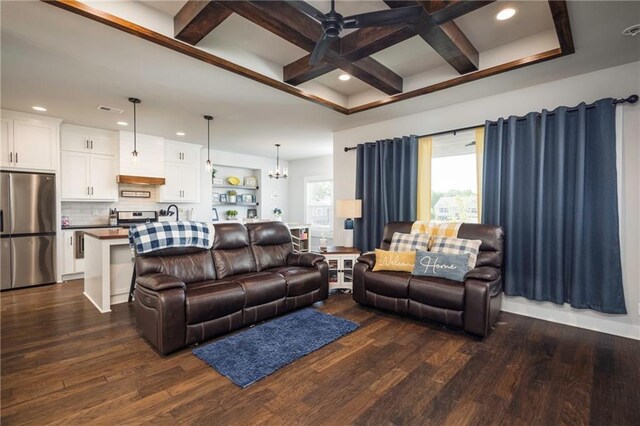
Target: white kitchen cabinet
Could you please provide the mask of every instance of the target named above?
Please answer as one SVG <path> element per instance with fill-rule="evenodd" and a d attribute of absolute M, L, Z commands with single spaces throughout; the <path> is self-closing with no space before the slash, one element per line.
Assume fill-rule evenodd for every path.
<path fill-rule="evenodd" d="M 119 175 L 126 175 L 165 178 L 164 161 L 164 138 L 155 136 L 138 133 L 136 139 L 138 158 L 137 165 L 132 160 L 132 152 L 134 147 L 133 140 L 133 133 L 126 131 L 119 131 L 120 148 Z"/>
<path fill-rule="evenodd" d="M 3 118 L 1 119 L 0 142 L 0 164 L 3 168 L 6 167 L 11 167 L 13 162 L 13 120 Z"/>
<path fill-rule="evenodd" d="M 65 124 L 61 128 L 61 150 L 116 156 L 119 150 L 118 137 L 118 132 Z"/>
<path fill-rule="evenodd" d="M 164 143 L 165 154 L 164 152 L 165 162 L 197 165 L 200 158 L 200 152 L 202 148 L 200 145 L 183 142 L 169 140 L 165 140 Z"/>
<path fill-rule="evenodd" d="M 82 153 L 70 151 L 62 151 L 61 156 L 61 197 L 63 201 L 117 201 L 116 164 L 116 159 L 112 156 Z"/>
<path fill-rule="evenodd" d="M 30 114 L 3 112 L 4 116 L 2 120 L 1 135 L 2 158 L 0 164 L 4 168 L 9 168 L 42 171 L 55 171 L 57 163 L 59 120 L 32 118 Z"/>
<path fill-rule="evenodd" d="M 64 275 L 76 273 L 75 258 L 75 230 L 62 230 L 62 238 L 63 242 L 62 247 L 62 275 Z"/>
<path fill-rule="evenodd" d="M 195 203 L 199 202 L 200 196 L 200 155 L 201 145 L 165 140 L 165 185 L 161 187 L 160 194 L 160 202 L 187 203 Z"/>

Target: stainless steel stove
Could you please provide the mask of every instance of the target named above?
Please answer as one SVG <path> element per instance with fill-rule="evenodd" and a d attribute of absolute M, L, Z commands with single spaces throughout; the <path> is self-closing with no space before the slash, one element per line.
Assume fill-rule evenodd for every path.
<path fill-rule="evenodd" d="M 158 213 L 155 211 L 117 211 L 117 225 L 127 228 L 135 224 L 155 222 L 158 221 Z"/>

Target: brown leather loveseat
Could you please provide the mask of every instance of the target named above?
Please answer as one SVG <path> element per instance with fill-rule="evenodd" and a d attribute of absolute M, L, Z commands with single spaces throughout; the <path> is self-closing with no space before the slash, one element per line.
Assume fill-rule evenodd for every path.
<path fill-rule="evenodd" d="M 458 238 L 477 240 L 482 241 L 475 268 L 466 273 L 464 282 L 457 282 L 442 278 L 414 276 L 407 272 L 372 271 L 375 264 L 375 254 L 369 253 L 360 257 L 354 268 L 353 287 L 353 299 L 358 303 L 389 311 L 435 321 L 481 336 L 487 336 L 500 311 L 502 294 L 502 282 L 501 271 L 502 263 L 503 231 L 501 227 L 487 225 L 463 223 L 459 229 Z M 388 251 L 394 232 L 410 233 L 412 222 L 394 222 L 386 225 L 380 249 Z"/>
<path fill-rule="evenodd" d="M 184 248 L 159 251 L 146 255 L 137 255 L 135 260 L 137 274 L 134 305 L 137 324 L 145 337 L 162 354 L 167 354 L 189 345 L 204 341 L 239 328 L 324 300 L 328 297 L 328 267 L 322 255 L 293 252 L 290 232 L 286 226 L 279 222 L 249 224 L 229 223 L 215 225 L 214 243 L 211 250 Z"/>

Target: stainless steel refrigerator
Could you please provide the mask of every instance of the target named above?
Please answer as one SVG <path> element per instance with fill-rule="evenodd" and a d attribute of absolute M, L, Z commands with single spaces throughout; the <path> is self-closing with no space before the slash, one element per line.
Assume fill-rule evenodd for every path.
<path fill-rule="evenodd" d="M 2 290 L 56 282 L 55 265 L 56 222 L 55 217 L 55 175 L 51 174 L 11 172 L 1 171 L 0 176 L 0 238 L 1 242 L 0 253 L 1 262 L 0 266 L 1 284 Z"/>

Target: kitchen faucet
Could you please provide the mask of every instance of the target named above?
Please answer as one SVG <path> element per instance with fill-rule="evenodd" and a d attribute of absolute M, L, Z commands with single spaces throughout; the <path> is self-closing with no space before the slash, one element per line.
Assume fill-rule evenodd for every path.
<path fill-rule="evenodd" d="M 169 213 L 172 207 L 175 208 L 175 212 L 176 216 L 175 220 L 178 221 L 179 221 L 179 210 L 177 206 L 178 205 L 173 204 L 171 205 L 169 205 L 167 209 L 167 215 L 169 215 Z"/>

